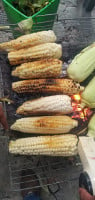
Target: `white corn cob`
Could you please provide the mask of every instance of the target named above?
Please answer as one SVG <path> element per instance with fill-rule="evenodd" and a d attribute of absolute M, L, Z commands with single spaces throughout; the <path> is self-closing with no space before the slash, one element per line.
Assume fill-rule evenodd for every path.
<path fill-rule="evenodd" d="M 71 99 L 69 96 L 65 95 L 56 95 L 52 96 L 42 97 L 40 98 L 35 100 L 27 101 L 22 105 L 18 108 L 16 112 L 19 114 L 28 115 L 43 114 L 41 115 L 46 114 L 67 114 L 72 112 Z"/>
<path fill-rule="evenodd" d="M 9 152 L 14 154 L 27 155 L 41 155 L 58 156 L 73 156 L 77 154 L 77 146 L 78 140 L 76 136 L 75 135 L 65 134 L 67 135 L 53 136 L 47 136 L 31 137 L 22 139 L 18 139 L 14 141 L 10 141 L 9 146 Z"/>
<path fill-rule="evenodd" d="M 49 59 L 44 59 L 32 62 L 24 63 L 20 66 L 17 66 L 15 70 L 12 71 L 12 75 L 15 76 L 16 76 L 22 79 L 26 79 L 41 78 L 47 78 L 49 77 L 56 78 L 60 76 L 62 71 L 62 61 L 57 59 L 52 59 L 53 58 Z"/>
<path fill-rule="evenodd" d="M 19 131 L 24 133 L 28 133 L 51 134 L 67 133 L 73 128 L 78 126 L 78 122 L 70 117 L 68 116 L 42 116 L 38 117 L 31 117 L 18 119 L 11 127 L 11 130 L 14 130 Z"/>
<path fill-rule="evenodd" d="M 35 93 L 43 94 L 43 93 L 48 95 L 49 94 L 66 94 L 71 95 L 82 92 L 84 89 L 84 87 L 80 86 L 80 84 L 70 79 L 66 79 L 62 78 L 63 79 L 39 79 L 25 80 L 12 83 L 12 87 L 13 91 L 17 92 L 18 93 L 28 93 L 37 94 Z"/>
<path fill-rule="evenodd" d="M 56 41 L 56 37 L 53 31 L 51 30 L 47 31 L 42 31 L 35 33 L 25 35 L 17 38 L 17 39 L 9 41 L 10 42 L 1 43 L 0 46 L 0 50 L 12 51 L 25 48 L 41 44 L 51 42 L 51 43 Z"/>
<path fill-rule="evenodd" d="M 50 58 L 59 58 L 57 59 L 61 58 L 62 54 L 62 48 L 60 44 L 52 43 L 44 43 L 46 44 L 41 44 L 33 47 L 17 50 L 19 51 L 15 51 L 8 53 L 8 58 L 11 65 L 16 65 L 27 62 L 39 59 Z"/>

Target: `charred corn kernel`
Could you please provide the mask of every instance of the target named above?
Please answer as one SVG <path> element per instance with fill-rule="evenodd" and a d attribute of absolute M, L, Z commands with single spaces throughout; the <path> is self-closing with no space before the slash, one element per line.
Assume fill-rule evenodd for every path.
<path fill-rule="evenodd" d="M 42 115 L 47 114 L 56 114 L 58 113 L 63 114 L 67 114 L 72 112 L 71 99 L 69 96 L 65 95 L 55 95 L 53 96 L 43 97 L 35 100 L 27 101 L 17 109 L 17 113 L 19 114 L 28 115 L 34 115 L 38 114 Z"/>
<path fill-rule="evenodd" d="M 80 86 L 80 84 L 73 81 L 74 80 L 68 79 L 35 79 L 33 80 L 28 80 L 20 81 L 12 83 L 12 88 L 15 92 L 20 93 L 37 93 L 41 94 L 39 93 L 44 93 L 48 95 L 50 92 L 53 96 L 53 94 L 72 94 L 70 95 L 74 94 L 79 93 L 79 92 L 84 90 L 84 87 Z"/>
<path fill-rule="evenodd" d="M 88 124 L 88 136 L 94 137 L 95 139 L 95 113 L 91 118 Z"/>
<path fill-rule="evenodd" d="M 78 140 L 76 136 L 74 135 L 66 134 L 68 135 L 54 136 L 46 136 L 32 137 L 20 139 L 18 139 L 14 141 L 10 141 L 9 146 L 9 152 L 13 154 L 28 155 L 41 155 L 58 156 L 72 156 L 77 155 L 78 149 L 77 151 L 77 146 Z"/>
<path fill-rule="evenodd" d="M 69 66 L 67 70 L 68 76 L 74 80 L 80 82 L 84 81 L 94 70 L 95 68 L 95 43 L 90 46 L 84 49 L 76 56 L 75 57 Z"/>
<path fill-rule="evenodd" d="M 16 67 L 16 68 L 13 72 L 12 70 L 12 75 L 15 76 L 16 76 L 22 79 L 27 79 L 40 78 L 44 78 L 53 77 L 55 78 L 60 76 L 62 71 L 62 61 L 57 59 L 43 59 L 38 61 L 25 63 L 20 66 Z"/>
<path fill-rule="evenodd" d="M 61 58 L 62 54 L 62 48 L 60 44 L 52 43 L 44 43 L 46 44 L 41 44 L 33 47 L 17 50 L 19 51 L 15 51 L 8 53 L 8 58 L 11 65 L 16 65 L 27 62 L 39 59 L 52 58 L 59 58 L 57 59 Z"/>
<path fill-rule="evenodd" d="M 95 108 L 95 76 L 88 84 L 85 88 L 85 89 L 81 95 L 81 106 L 82 108 L 86 107 L 86 106 L 91 108 Z"/>
<path fill-rule="evenodd" d="M 9 41 L 10 42 L 1 43 L 0 46 L 0 50 L 12 51 L 20 49 L 22 49 L 37 45 L 50 42 L 51 43 L 56 41 L 56 37 L 53 31 L 51 30 L 47 31 L 42 31 L 35 33 L 25 35 L 17 38 L 17 39 Z"/>
<path fill-rule="evenodd" d="M 31 133 L 48 134 L 52 134 L 67 133 L 73 128 L 78 126 L 78 122 L 70 117 L 68 116 L 42 116 L 40 117 L 32 117 L 22 118 L 18 120 L 11 126 L 11 130 L 14 130 L 26 133 Z"/>

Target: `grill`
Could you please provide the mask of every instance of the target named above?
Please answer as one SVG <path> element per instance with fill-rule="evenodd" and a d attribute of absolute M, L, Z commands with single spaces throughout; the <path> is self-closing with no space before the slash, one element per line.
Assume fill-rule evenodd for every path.
<path fill-rule="evenodd" d="M 0 146 L 4 155 L 9 158 L 2 164 L 8 166 L 9 171 L 5 170 L 5 172 L 8 177 L 8 182 L 10 182 L 10 188 L 3 186 L 1 192 L 0 190 L 1 200 L 5 197 L 8 198 L 12 195 L 19 195 L 24 190 L 35 190 L 42 187 L 42 195 L 47 195 L 49 199 L 69 199 L 70 196 L 73 196 L 73 200 L 74 199 L 78 198 L 77 192 L 78 188 L 78 182 L 80 173 L 82 170 L 82 166 L 80 160 L 78 156 L 71 159 L 54 157 L 54 158 L 50 157 L 32 156 L 14 156 L 8 154 L 8 142 L 9 138 L 15 139 L 21 136 L 11 131 L 5 132 L 2 127 L 1 127 Z M 72 61 L 70 60 L 82 49 L 87 46 L 94 41 L 95 27 L 95 18 L 78 18 L 74 19 L 70 18 L 60 19 L 56 13 L 56 17 L 53 30 L 57 36 L 58 40 L 57 42 L 62 44 L 63 52 L 63 60 L 68 63 Z M 10 126 L 19 116 L 15 114 L 16 109 L 19 105 L 28 98 L 24 95 L 17 95 L 11 91 L 11 82 L 15 80 L 13 77 L 10 81 L 10 75 L 11 69 L 9 65 L 6 61 L 6 57 L 7 55 L 2 52 L 0 55 L 0 97 L 8 96 L 9 98 L 14 100 L 16 102 L 13 104 L 7 104 L 3 103 L 5 114 L 7 113 L 7 119 Z M 11 25 L 11 30 L 1 31 L 0 34 L 0 42 L 8 41 L 13 38 L 12 31 L 15 26 Z M 81 121 L 77 131 L 75 128 L 75 133 L 81 133 L 85 134 L 87 132 L 83 131 L 86 129 L 89 118 L 81 125 Z M 0 11 L 0 17 L 2 24 L 2 26 L 9 25 L 6 20 L 6 15 Z M 49 25 L 51 22 L 47 20 L 48 16 L 42 16 L 43 19 L 45 17 L 45 30 L 49 29 Z M 41 27 L 41 22 L 39 25 L 36 19 L 34 31 L 40 31 Z M 23 185 L 23 180 L 22 182 L 21 178 L 22 173 L 26 180 L 27 186 L 24 185 L 22 189 L 20 185 Z M 63 27 L 63 36 L 60 35 L 60 26 Z M 26 178 L 33 177 L 31 181 Z M 18 32 L 15 32 L 15 36 L 17 36 Z M 28 169 L 28 175 L 26 173 Z M 70 192 L 68 193 L 68 187 Z M 4 145 L 2 145 L 2 140 L 3 142 Z M 20 195 L 18 198 L 20 199 Z M 27 97 L 30 98 L 30 96 Z"/>
<path fill-rule="evenodd" d="M 71 160 L 55 157 L 56 158 L 36 156 L 38 157 L 32 156 L 33 157 L 25 156 L 12 156 L 8 155 L 8 141 L 7 137 L 13 139 L 21 137 L 21 135 L 17 133 L 12 131 L 4 132 L 4 129 L 1 136 L 7 139 L 3 139 L 5 144 L 7 147 L 7 154 L 5 154 L 9 156 L 7 163 L 9 169 L 10 179 L 10 188 L 12 195 L 13 193 L 14 196 L 15 192 L 20 194 L 23 190 L 27 190 L 31 188 L 31 190 L 36 190 L 40 188 L 44 191 L 48 191 L 47 194 L 51 195 L 50 198 L 53 196 L 57 199 L 60 199 L 60 191 L 63 196 L 64 191 L 66 193 L 63 188 L 65 184 L 65 188 L 69 187 L 71 188 L 72 186 L 78 188 L 78 181 L 80 173 L 82 170 L 82 168 L 79 157 L 77 157 L 73 160 Z M 9 126 L 13 124 L 16 119 L 20 117 L 20 116 L 15 114 L 17 107 L 27 99 L 26 95 L 17 95 L 13 92 L 12 92 L 11 88 L 10 71 L 11 71 L 10 67 L 6 61 L 6 55 L 2 54 L 4 55 L 0 55 L 0 66 L 2 66 L 1 72 L 2 76 L 1 80 L 3 92 L 3 96 L 7 96 L 15 102 L 14 104 L 4 104 L 5 106 L 5 110 L 7 113 L 7 117 Z M 21 177 L 22 173 L 24 174 L 23 177 L 27 177 L 27 175 L 30 180 L 31 175 L 33 176 L 33 180 L 32 181 L 28 180 L 26 180 L 27 186 L 24 186 L 23 189 L 20 188 L 21 182 L 22 184 Z M 87 120 L 83 125 L 79 127 L 78 132 L 82 132 L 81 131 L 86 128 L 87 122 Z M 28 170 L 30 174 L 26 175 L 26 173 Z M 3 151 L 6 152 L 6 148 L 3 148 Z M 77 129 L 75 129 L 75 133 L 77 133 Z M 27 136 L 23 134 L 23 138 Z M 5 190 L 3 195 L 6 195 Z M 31 97 L 29 96 L 28 96 L 29 99 Z M 80 122 L 81 124 L 81 119 Z"/>

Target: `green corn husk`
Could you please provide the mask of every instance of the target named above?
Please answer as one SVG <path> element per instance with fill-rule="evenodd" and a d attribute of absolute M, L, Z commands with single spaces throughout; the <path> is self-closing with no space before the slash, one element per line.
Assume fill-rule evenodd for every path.
<path fill-rule="evenodd" d="M 32 18 L 28 18 L 30 19 L 22 20 L 22 21 L 18 23 L 18 27 L 21 29 L 19 30 L 25 34 L 29 34 L 31 32 L 33 24 L 33 22 Z"/>
<path fill-rule="evenodd" d="M 86 107 L 95 108 L 95 77 L 93 77 L 93 78 L 88 84 L 83 92 L 82 91 L 81 98 L 81 106 L 82 108 Z"/>
<path fill-rule="evenodd" d="M 88 134 L 87 135 L 91 137 L 94 137 L 95 139 L 95 113 L 91 118 L 88 124 Z"/>
<path fill-rule="evenodd" d="M 95 43 L 93 43 L 93 44 L 87 47 L 80 52 L 81 53 L 76 56 L 75 57 L 69 66 L 67 70 L 68 76 L 72 79 L 76 81 L 81 82 L 83 81 L 94 71 L 95 67 Z"/>

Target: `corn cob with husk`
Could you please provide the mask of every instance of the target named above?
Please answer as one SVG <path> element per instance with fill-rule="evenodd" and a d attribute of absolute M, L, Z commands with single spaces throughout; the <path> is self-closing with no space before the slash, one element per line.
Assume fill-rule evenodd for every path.
<path fill-rule="evenodd" d="M 26 79 L 41 78 L 46 78 L 51 77 L 55 78 L 60 76 L 62 71 L 62 61 L 57 59 L 45 59 L 41 60 L 32 62 L 25 63 L 20 66 L 16 67 L 16 69 L 12 71 L 12 76 L 16 76 L 22 79 Z"/>
<path fill-rule="evenodd" d="M 8 53 L 8 58 L 11 65 L 16 65 L 31 61 L 40 59 L 51 58 L 59 58 L 57 59 L 61 58 L 62 54 L 62 48 L 60 44 L 52 43 L 44 43 L 46 44 L 41 44 L 33 47 L 22 49 Z"/>
<path fill-rule="evenodd" d="M 67 72 L 69 77 L 76 81 L 81 82 L 85 80 L 95 69 L 95 43 L 91 45 L 81 51 L 80 54 L 79 54 L 76 56 L 75 57 L 72 61 L 70 65 L 68 67 Z"/>
<path fill-rule="evenodd" d="M 75 135 L 67 134 L 66 135 L 54 136 L 45 136 L 31 137 L 20 139 L 18 139 L 14 141 L 10 141 L 9 146 L 9 152 L 13 154 L 28 155 L 41 155 L 58 156 L 64 156 L 64 157 L 68 156 L 72 156 L 77 155 L 77 146 L 78 140 L 76 136 Z"/>
<path fill-rule="evenodd" d="M 35 33 L 28 34 L 17 38 L 17 39 L 9 41 L 10 42 L 1 43 L 0 46 L 0 50 L 4 50 L 9 52 L 10 51 L 14 51 L 20 49 L 28 48 L 33 46 L 45 43 L 49 43 L 49 42 L 51 43 L 56 41 L 56 37 L 53 31 L 51 30 L 47 31 L 42 31 Z"/>
<path fill-rule="evenodd" d="M 93 78 L 88 84 L 85 88 L 86 89 L 82 92 L 81 97 L 81 106 L 82 108 L 86 107 L 95 108 L 95 77 L 93 77 Z"/>
<path fill-rule="evenodd" d="M 78 126 L 78 122 L 70 117 L 68 116 L 42 116 L 38 117 L 31 117 L 23 118 L 16 120 L 16 122 L 11 126 L 11 130 L 19 131 L 25 133 L 29 133 L 46 134 L 54 134 L 67 133 L 73 128 Z"/>
<path fill-rule="evenodd" d="M 17 109 L 16 113 L 18 114 L 29 115 L 36 115 L 53 114 L 67 114 L 72 112 L 73 110 L 71 104 L 71 98 L 69 96 L 65 95 L 56 95 L 52 96 L 42 97 L 40 98 L 35 100 L 27 101 Z"/>
<path fill-rule="evenodd" d="M 88 124 L 88 134 L 87 135 L 95 138 L 95 113 L 91 118 Z"/>
<path fill-rule="evenodd" d="M 12 87 L 13 91 L 17 92 L 18 93 L 35 93 L 33 94 L 40 93 L 38 94 L 42 93 L 46 93 L 47 95 L 51 93 L 53 94 L 51 95 L 56 94 L 68 94 L 70 95 L 78 93 L 84 90 L 84 87 L 80 86 L 80 84 L 73 81 L 74 80 L 68 79 L 35 79 L 31 80 L 25 80 L 12 83 Z"/>

